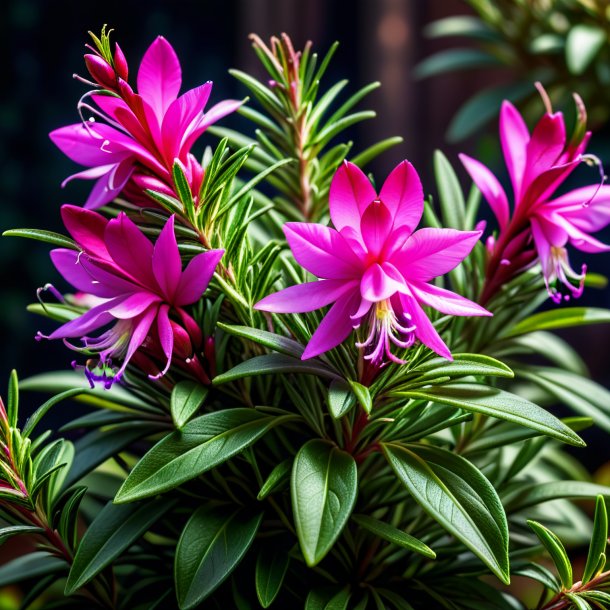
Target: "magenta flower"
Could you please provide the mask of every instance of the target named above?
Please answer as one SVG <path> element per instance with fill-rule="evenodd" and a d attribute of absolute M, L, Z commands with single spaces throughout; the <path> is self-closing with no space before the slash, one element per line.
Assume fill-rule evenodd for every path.
<path fill-rule="evenodd" d="M 496 241 L 491 243 L 492 256 L 488 270 L 488 280 L 482 303 L 501 284 L 521 269 L 528 260 L 525 249 L 532 236 L 549 294 L 556 303 L 563 299 L 556 284 L 563 284 L 575 298 L 582 294 L 586 265 L 579 274 L 571 268 L 566 248 L 567 242 L 583 252 L 600 252 L 610 250 L 610 246 L 602 243 L 590 235 L 610 223 L 610 186 L 602 186 L 598 183 L 571 191 L 553 199 L 556 190 L 579 164 L 592 158 L 583 155 L 591 134 L 585 130 L 586 116 L 582 102 L 576 98 L 580 116 L 574 134 L 568 142 L 562 112 L 553 113 L 545 93 L 541 90 L 547 106 L 547 111 L 530 134 L 520 114 L 509 101 L 503 103 L 500 116 L 500 137 L 505 160 L 511 179 L 514 197 L 514 210 L 511 218 L 507 195 L 495 176 L 481 163 L 465 155 L 460 155 L 463 164 L 492 209 L 498 221 L 500 231 Z M 567 293 L 563 298 L 570 299 Z"/>
<path fill-rule="evenodd" d="M 423 191 L 418 175 L 410 163 L 403 161 L 390 174 L 378 195 L 362 171 L 347 161 L 336 172 L 331 185 L 329 197 L 330 216 L 335 228 L 311 223 L 285 223 L 284 232 L 297 262 L 321 280 L 290 287 L 262 299 L 254 308 L 276 313 L 307 312 L 334 303 L 309 341 L 302 358 L 307 359 L 333 348 L 347 338 L 353 328 L 366 324 L 367 336 L 358 346 L 366 351 L 366 359 L 379 366 L 385 358 L 398 363 L 405 362 L 391 353 L 392 345 L 407 349 L 418 339 L 441 356 L 451 359 L 451 353 L 422 309 L 423 304 L 445 313 L 455 315 L 492 315 L 480 306 L 450 291 L 430 284 L 430 280 L 455 268 L 469 253 L 480 236 L 480 231 L 466 232 L 450 229 L 425 228 L 413 233 L 423 213 Z"/>
<path fill-rule="evenodd" d="M 174 216 L 168 219 L 154 246 L 124 213 L 109 221 L 99 214 L 73 206 L 62 206 L 62 215 L 65 225 L 82 250 L 56 249 L 51 252 L 52 261 L 64 278 L 78 290 L 98 298 L 100 302 L 79 317 L 63 325 L 45 339 L 81 339 L 82 347 L 70 346 L 79 351 L 96 352 L 99 356 L 99 364 L 101 369 L 112 368 L 113 359 L 121 360 L 122 364 L 107 382 L 107 386 L 120 378 L 131 358 L 147 339 L 160 344 L 166 360 L 165 368 L 154 378 L 164 375 L 170 366 L 175 342 L 180 346 L 185 344 L 184 333 L 193 338 L 195 343 L 201 343 L 201 332 L 197 324 L 184 308 L 198 301 L 205 290 L 223 253 L 220 249 L 195 255 L 183 271 L 174 231 Z M 88 333 L 109 327 L 94 338 Z"/>
<path fill-rule="evenodd" d="M 190 151 L 197 138 L 212 124 L 238 108 L 242 102 L 231 100 L 223 101 L 211 108 L 208 112 L 204 112 L 213 84 L 208 82 L 178 96 L 181 85 L 181 67 L 174 49 L 163 37 L 158 37 L 147 50 L 141 62 L 137 76 L 138 93 L 134 91 L 124 79 L 127 75 L 127 65 L 122 54 L 116 52 L 112 65 L 100 53 L 85 55 L 89 71 L 102 89 L 86 94 L 83 99 L 92 98 L 98 108 L 81 101 L 79 106 L 104 119 L 107 123 L 98 123 L 93 117 L 86 122 L 66 126 L 51 132 L 50 138 L 70 159 L 88 168 L 67 178 L 61 186 L 75 178 L 96 180 L 95 184 L 85 204 L 86 208 L 97 208 L 113 200 L 133 177 L 139 189 L 152 188 L 173 194 L 172 169 L 175 160 L 179 160 L 184 169 L 194 196 L 197 196 L 203 176 L 203 170 Z"/>

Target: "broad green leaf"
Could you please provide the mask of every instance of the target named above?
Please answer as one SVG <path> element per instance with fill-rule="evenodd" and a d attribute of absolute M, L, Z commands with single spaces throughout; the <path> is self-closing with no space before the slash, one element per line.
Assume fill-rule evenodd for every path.
<path fill-rule="evenodd" d="M 506 508 L 512 511 L 519 510 L 553 500 L 562 498 L 571 499 L 589 499 L 600 495 L 610 499 L 610 487 L 605 486 L 585 481 L 577 481 L 579 480 L 567 481 L 558 481 L 538 482 L 534 484 L 523 485 L 504 500 Z"/>
<path fill-rule="evenodd" d="M 311 590 L 305 601 L 305 610 L 347 610 L 349 601 L 351 597 L 351 593 L 348 586 L 339 590 L 337 586 Z"/>
<path fill-rule="evenodd" d="M 12 229 L 3 232 L 2 236 L 11 236 L 28 238 L 48 243 L 61 248 L 66 248 L 76 250 L 80 249 L 74 240 L 57 233 L 49 231 L 36 229 Z"/>
<path fill-rule="evenodd" d="M 224 462 L 255 442 L 272 428 L 295 418 L 291 415 L 273 416 L 262 414 L 254 409 L 236 408 L 210 413 L 196 418 L 187 423 L 183 428 L 168 435 L 153 447 L 136 465 L 119 490 L 115 499 L 117 503 L 129 502 L 162 493 L 198 476 Z"/>
<path fill-rule="evenodd" d="M 415 500 L 449 532 L 460 540 L 476 555 L 505 583 L 509 584 L 508 531 L 506 517 L 501 503 L 494 488 L 480 471 L 468 461 L 460 456 L 432 446 L 384 444 L 383 451 L 399 479 L 403 482 Z"/>
<path fill-rule="evenodd" d="M 367 414 L 370 414 L 372 410 L 372 399 L 368 387 L 365 386 L 355 381 L 350 380 L 349 383 L 353 392 L 357 399 L 360 405 Z"/>
<path fill-rule="evenodd" d="M 608 517 L 604 497 L 600 495 L 596 500 L 596 507 L 594 519 L 594 526 L 589 548 L 586 564 L 583 572 L 582 581 L 585 584 L 597 575 L 596 570 L 600 562 L 600 557 L 605 553 L 608 540 Z"/>
<path fill-rule="evenodd" d="M 264 500 L 269 495 L 277 491 L 289 482 L 293 459 L 292 458 L 288 458 L 275 466 L 263 484 L 257 496 L 257 500 Z"/>
<path fill-rule="evenodd" d="M 572 567 L 566 552 L 565 548 L 557 536 L 543 525 L 532 520 L 528 520 L 527 522 L 549 553 L 558 572 L 563 587 L 569 590 L 573 584 L 573 580 Z"/>
<path fill-rule="evenodd" d="M 230 512 L 225 508 L 208 506 L 204 505 L 197 509 L 186 524 L 177 545 L 174 566 L 174 576 L 178 603 L 181 610 L 188 610 L 197 606 L 228 577 L 241 560 L 251 545 L 262 519 L 262 513 L 254 513 L 248 508 L 243 508 L 235 512 Z"/>
<path fill-rule="evenodd" d="M 567 67 L 572 74 L 579 75 L 584 72 L 607 41 L 607 34 L 601 27 L 585 24 L 576 24 L 569 30 L 566 40 L 565 50 Z"/>
<path fill-rule="evenodd" d="M 576 446 L 584 446 L 584 442 L 567 426 L 553 415 L 535 404 L 516 395 L 499 389 L 474 384 L 458 383 L 452 383 L 440 386 L 399 392 L 395 394 L 416 399 L 428 400 L 502 419 L 537 430 L 548 436 Z"/>
<path fill-rule="evenodd" d="M 0 588 L 30 579 L 34 580 L 50 574 L 58 574 L 63 572 L 67 573 L 69 565 L 63 560 L 45 551 L 37 551 L 23 555 L 0 566 Z"/>
<path fill-rule="evenodd" d="M 246 377 L 250 377 L 258 375 L 273 374 L 298 373 L 315 375 L 332 379 L 339 378 L 339 375 L 323 363 L 316 359 L 305 360 L 305 361 L 282 354 L 274 354 L 276 353 L 257 356 L 239 364 L 228 371 L 216 376 L 213 381 L 214 385 L 218 385 Z"/>
<path fill-rule="evenodd" d="M 42 528 L 33 526 L 25 525 L 13 525 L 9 526 L 0 528 L 0 545 L 4 544 L 8 539 L 14 536 L 19 535 L 31 535 L 45 532 Z"/>
<path fill-rule="evenodd" d="M 283 354 L 297 358 L 301 357 L 305 348 L 299 343 L 291 339 L 271 332 L 244 326 L 238 326 L 230 325 L 219 322 L 217 327 L 232 335 L 251 340 Z"/>
<path fill-rule="evenodd" d="M 176 428 L 180 429 L 187 423 L 203 404 L 208 393 L 208 388 L 198 383 L 186 380 L 188 381 L 182 381 L 175 385 L 171 393 L 170 406 L 172 417 Z"/>
<path fill-rule="evenodd" d="M 465 220 L 465 202 L 460 184 L 453 168 L 444 154 L 440 150 L 436 150 L 434 154 L 434 169 L 436 182 L 439 194 L 439 199 L 444 225 L 458 229 L 463 229 Z"/>
<path fill-rule="evenodd" d="M 402 547 L 421 554 L 432 559 L 436 558 L 435 552 L 422 542 L 416 538 L 389 524 L 374 518 L 368 515 L 362 515 L 356 514 L 351 517 L 358 525 L 369 531 L 378 537 Z"/>
<path fill-rule="evenodd" d="M 292 471 L 291 486 L 293 512 L 300 545 L 307 564 L 313 566 L 323 559 L 338 538 L 353 509 L 357 493 L 357 466 L 352 456 L 326 441 L 315 439 L 306 443 L 296 455 Z"/>
<path fill-rule="evenodd" d="M 343 380 L 333 380 L 330 384 L 328 391 L 328 405 L 331 416 L 335 419 L 340 419 L 350 411 L 354 407 L 356 400 L 356 396 L 352 391 L 349 384 Z"/>
<path fill-rule="evenodd" d="M 502 64 L 496 57 L 482 50 L 470 48 L 452 48 L 437 53 L 426 58 L 415 67 L 413 74 L 417 79 L 423 79 L 442 74 L 459 70 L 470 69 L 488 66 L 497 66 Z"/>
<path fill-rule="evenodd" d="M 137 541 L 144 534 L 170 509 L 179 501 L 174 498 L 160 498 L 148 502 L 126 505 L 117 505 L 110 502 L 101 511 L 87 529 L 84 536 L 79 545 L 65 587 L 65 595 L 71 595 L 92 579 Z"/>
<path fill-rule="evenodd" d="M 505 336 L 510 337 L 516 336 L 539 330 L 552 330 L 592 324 L 610 323 L 610 310 L 600 308 L 568 307 L 569 308 L 554 309 L 537 313 L 522 320 L 512 327 L 508 327 L 508 331 Z"/>
<path fill-rule="evenodd" d="M 280 590 L 287 570 L 290 562 L 290 558 L 286 549 L 275 544 L 269 544 L 262 547 L 257 559 L 255 573 L 255 582 L 258 600 L 263 608 L 269 607 L 273 602 Z"/>

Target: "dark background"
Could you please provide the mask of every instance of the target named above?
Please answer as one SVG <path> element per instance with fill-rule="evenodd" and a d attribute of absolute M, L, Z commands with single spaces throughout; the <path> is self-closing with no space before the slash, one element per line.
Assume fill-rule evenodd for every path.
<path fill-rule="evenodd" d="M 157 34 L 162 34 L 173 44 L 183 65 L 183 90 L 213 79 L 212 103 L 228 97 L 242 98 L 246 91 L 226 72 L 231 66 L 263 76 L 246 35 L 254 31 L 266 39 L 272 34 L 289 33 L 298 49 L 310 38 L 321 55 L 337 39 L 341 44 L 326 78 L 327 87 L 340 78 L 350 79 L 349 92 L 376 79 L 384 84 L 359 107 L 376 109 L 379 118 L 360 125 L 350 134 L 359 150 L 385 136 L 402 135 L 405 143 L 383 155 L 371 168 L 380 182 L 399 160 L 409 158 L 421 174 L 426 192 L 434 192 L 431 174 L 433 149 L 442 148 L 454 164 L 459 150 L 477 156 L 485 150 L 488 162 L 505 175 L 497 144 L 495 153 L 489 153 L 491 138 L 497 138 L 497 124 L 492 124 L 486 139 L 449 146 L 444 139 L 445 128 L 461 103 L 476 91 L 508 77 L 489 71 L 453 74 L 419 82 L 412 77 L 412 66 L 442 45 L 426 40 L 421 33 L 425 24 L 443 16 L 470 12 L 460 0 L 358 0 L 350 2 L 317 0 L 190 0 L 134 2 L 110 0 L 102 2 L 3 0 L 0 10 L 0 39 L 2 47 L 2 74 L 0 81 L 0 228 L 33 227 L 61 231 L 59 208 L 62 203 L 82 203 L 91 183 L 72 183 L 62 192 L 59 182 L 78 169 L 51 144 L 47 134 L 54 128 L 79 121 L 75 105 L 87 88 L 72 78 L 72 73 L 86 74 L 82 60 L 88 29 L 97 33 L 106 22 L 128 58 L 133 79 L 142 54 Z M 73 356 L 60 342 L 34 342 L 35 330 L 50 330 L 50 323 L 26 312 L 25 306 L 35 300 L 35 289 L 51 281 L 61 283 L 48 258 L 48 246 L 29 240 L 4 237 L 0 239 L 0 394 L 5 394 L 5 382 L 12 367 L 22 376 L 69 367 Z M 570 337 L 591 368 L 594 378 L 609 386 L 610 327 L 584 327 Z M 610 289 L 599 291 L 589 289 L 579 304 L 610 307 Z M 597 134 L 590 149 L 609 166 L 608 134 Z M 610 274 L 610 255 L 588 256 L 589 270 Z M 467 184 L 465 172 L 459 168 L 460 178 Z M 204 143 L 214 143 L 212 136 L 203 137 Z M 599 236 L 608 242 L 610 232 Z M 597 464 L 606 459 L 602 451 Z"/>

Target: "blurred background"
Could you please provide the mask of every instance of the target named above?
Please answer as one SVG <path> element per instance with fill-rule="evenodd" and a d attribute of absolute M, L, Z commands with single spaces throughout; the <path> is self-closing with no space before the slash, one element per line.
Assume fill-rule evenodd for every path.
<path fill-rule="evenodd" d="M 559 107 L 568 106 L 570 88 L 580 88 L 592 112 L 596 130 L 590 150 L 610 166 L 610 143 L 605 100 L 610 88 L 603 67 L 608 65 L 608 16 L 595 13 L 608 3 L 591 0 L 550 1 L 374 0 L 173 0 L 79 2 L 64 0 L 3 0 L 0 10 L 0 37 L 4 61 L 0 107 L 0 229 L 32 227 L 61 231 L 59 208 L 62 203 L 82 203 L 89 185 L 75 182 L 62 191 L 60 181 L 77 170 L 48 140 L 50 130 L 77 121 L 76 103 L 86 88 L 71 76 L 85 73 L 82 57 L 88 29 L 97 32 L 107 22 L 129 60 L 133 76 L 144 51 L 156 35 L 163 34 L 176 49 L 183 66 L 184 87 L 193 87 L 209 79 L 215 83 L 211 103 L 230 97 L 242 98 L 246 91 L 226 72 L 231 66 L 263 76 L 247 36 L 252 31 L 267 39 L 271 34 L 289 33 L 298 49 L 310 38 L 321 55 L 337 39 L 341 43 L 326 79 L 327 86 L 342 78 L 350 79 L 349 91 L 378 79 L 383 85 L 360 105 L 378 111 L 377 119 L 359 124 L 350 135 L 359 151 L 376 140 L 397 134 L 404 138 L 403 144 L 385 153 L 370 167 L 379 181 L 403 158 L 411 159 L 422 176 L 425 190 L 433 193 L 432 152 L 441 147 L 455 166 L 465 186 L 470 186 L 464 171 L 456 165 L 460 150 L 482 159 L 506 177 L 497 142 L 496 111 L 504 94 L 524 103 L 531 118 L 543 112 L 531 82 L 542 78 Z M 50 263 L 46 246 L 37 242 L 7 237 L 0 239 L 1 306 L 0 393 L 12 367 L 24 378 L 39 372 L 69 367 L 73 355 L 58 342 L 35 342 L 35 330 L 49 331 L 52 324 L 26 312 L 26 305 L 36 300 L 36 288 L 52 281 L 64 288 Z M 582 327 L 571 339 L 589 364 L 594 378 L 609 387 L 610 326 Z M 610 307 L 610 290 L 586 290 L 581 304 Z M 610 255 L 589 256 L 589 270 L 610 274 Z M 594 181 L 593 170 L 582 168 L 573 181 Z M 604 452 L 590 452 L 593 469 L 608 459 Z M 434 25 L 440 19 L 457 15 L 468 17 Z M 574 40 L 573 24 L 585 26 Z M 227 123 L 247 128 L 234 116 Z M 215 142 L 211 134 L 202 144 Z M 610 233 L 599 237 L 609 242 Z M 576 269 L 580 260 L 573 252 Z"/>

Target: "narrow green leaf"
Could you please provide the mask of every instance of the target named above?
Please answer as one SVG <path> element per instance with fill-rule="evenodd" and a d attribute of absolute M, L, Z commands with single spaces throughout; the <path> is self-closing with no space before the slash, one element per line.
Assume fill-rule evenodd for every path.
<path fill-rule="evenodd" d="M 573 26 L 568 33 L 566 40 L 565 53 L 567 66 L 570 72 L 575 75 L 579 75 L 583 73 L 591 63 L 607 41 L 607 35 L 603 28 L 592 25 L 579 23 Z"/>
<path fill-rule="evenodd" d="M 592 606 L 579 594 L 566 592 L 565 597 L 572 602 L 574 610 L 592 610 Z"/>
<path fill-rule="evenodd" d="M 309 374 L 334 379 L 340 377 L 337 373 L 317 359 L 302 360 L 291 357 L 284 354 L 267 354 L 265 355 L 257 356 L 239 364 L 228 371 L 216 376 L 213 381 L 213 385 L 218 385 L 246 377 L 250 377 L 259 375 L 283 373 L 294 373 Z"/>
<path fill-rule="evenodd" d="M 565 548 L 557 536 L 547 528 L 533 520 L 527 520 L 528 524 L 545 547 L 554 563 L 559 575 L 563 587 L 568 590 L 572 587 L 573 583 L 572 567 L 566 552 Z"/>
<path fill-rule="evenodd" d="M 33 526 L 23 525 L 14 525 L 0 528 L 0 545 L 4 544 L 8 539 L 14 536 L 19 535 L 31 535 L 45 532 L 42 528 Z"/>
<path fill-rule="evenodd" d="M 437 38 L 453 36 L 461 36 L 469 38 L 476 38 L 486 40 L 499 40 L 499 35 L 479 17 L 467 15 L 457 15 L 437 20 L 427 25 L 424 29 L 424 36 L 432 38 Z"/>
<path fill-rule="evenodd" d="M 217 327 L 232 335 L 251 340 L 258 344 L 263 345 L 278 352 L 297 358 L 300 358 L 305 348 L 301 344 L 294 340 L 271 332 L 249 327 L 230 325 L 220 322 Z"/>
<path fill-rule="evenodd" d="M 193 196 L 192 192 L 181 163 L 177 159 L 173 165 L 172 172 L 173 182 L 177 193 L 186 213 L 187 218 L 192 222 L 195 220 L 195 212 Z"/>
<path fill-rule="evenodd" d="M 257 500 L 264 500 L 269 495 L 276 492 L 289 482 L 293 459 L 291 458 L 287 458 L 275 466 L 263 484 L 257 496 Z"/>
<path fill-rule="evenodd" d="M 313 566 L 320 562 L 336 542 L 353 509 L 357 493 L 357 466 L 352 456 L 329 443 L 315 438 L 303 445 L 297 454 L 293 465 L 291 481 L 292 503 L 297 533 L 302 552 L 308 565 Z"/>
<path fill-rule="evenodd" d="M 170 408 L 174 425 L 180 430 L 202 406 L 208 393 L 208 388 L 198 383 L 186 380 L 188 381 L 182 381 L 175 385 L 172 391 L 170 401 Z"/>
<path fill-rule="evenodd" d="M 452 48 L 437 53 L 426 58 L 416 66 L 413 72 L 414 77 L 418 79 L 423 79 L 454 71 L 491 66 L 503 65 L 496 57 L 482 50 L 470 48 Z"/>
<path fill-rule="evenodd" d="M 405 140 L 399 136 L 390 137 L 375 143 L 353 157 L 352 157 L 351 162 L 362 168 L 387 150 L 402 143 Z"/>
<path fill-rule="evenodd" d="M 13 428 L 17 427 L 19 403 L 19 383 L 17 371 L 13 369 L 10 374 L 8 387 L 7 402 L 6 408 L 8 421 L 9 426 Z"/>
<path fill-rule="evenodd" d="M 116 503 L 129 502 L 162 493 L 198 476 L 224 462 L 255 442 L 271 429 L 297 417 L 292 415 L 280 416 L 263 415 L 254 409 L 237 408 L 209 413 L 191 420 L 183 428 L 168 435 L 153 447 L 136 465 L 122 485 L 115 498 Z"/>
<path fill-rule="evenodd" d="M 367 515 L 362 515 L 356 514 L 351 517 L 358 525 L 369 531 L 378 537 L 397 545 L 423 555 L 432 559 L 436 558 L 435 552 L 422 542 L 416 538 L 391 525 Z"/>
<path fill-rule="evenodd" d="M 2 236 L 11 236 L 27 238 L 48 243 L 61 248 L 66 248 L 76 250 L 81 250 L 74 240 L 57 233 L 49 231 L 36 229 L 12 229 L 3 232 Z"/>
<path fill-rule="evenodd" d="M 28 419 L 22 431 L 22 437 L 28 437 L 45 414 L 55 405 L 64 400 L 78 395 L 83 393 L 83 389 L 72 389 L 61 393 L 51 398 L 38 408 Z"/>
<path fill-rule="evenodd" d="M 91 580 L 138 540 L 143 535 L 169 510 L 179 501 L 174 498 L 162 498 L 147 502 L 120 506 L 110 502 L 102 509 L 88 528 L 78 547 L 65 587 L 65 595 L 71 595 Z"/>
<path fill-rule="evenodd" d="M 548 436 L 576 446 L 584 446 L 582 439 L 560 420 L 537 405 L 514 394 L 498 389 L 475 384 L 459 383 L 451 383 L 446 385 L 395 393 L 399 395 L 451 405 L 469 411 L 477 412 L 508 421 L 537 430 Z"/>
<path fill-rule="evenodd" d="M 188 610 L 197 606 L 227 578 L 239 563 L 251 545 L 262 519 L 262 513 L 254 514 L 248 507 L 232 513 L 223 508 L 202 506 L 191 516 L 184 529 L 177 544 L 174 566 L 174 577 L 178 602 L 180 610 Z"/>
<path fill-rule="evenodd" d="M 372 399 L 368 387 L 364 386 L 356 381 L 349 380 L 350 386 L 359 403 L 366 413 L 370 414 L 372 410 Z"/>
<path fill-rule="evenodd" d="M 610 487 L 605 486 L 585 481 L 565 481 L 556 481 L 538 482 L 534 484 L 523 485 L 509 496 L 505 496 L 505 506 L 512 511 L 520 510 L 560 498 L 571 499 L 589 499 L 600 495 L 610 499 Z"/>
<path fill-rule="evenodd" d="M 519 322 L 514 326 L 508 327 L 508 331 L 505 336 L 510 337 L 516 336 L 539 330 L 552 330 L 592 324 L 610 323 L 610 310 L 600 308 L 568 307 L 569 308 L 554 309 L 537 313 Z"/>
<path fill-rule="evenodd" d="M 508 529 L 504 510 L 495 490 L 482 473 L 468 461 L 460 456 L 444 450 L 430 446 L 410 444 L 403 446 L 395 444 L 383 444 L 383 451 L 396 474 L 422 508 L 481 559 L 504 583 L 509 584 Z"/>
<path fill-rule="evenodd" d="M 30 579 L 36 579 L 51 574 L 59 574 L 68 570 L 68 564 L 63 560 L 45 551 L 36 551 L 19 557 L 8 562 L 0 566 L 0 587 L 11 585 Z"/>
<path fill-rule="evenodd" d="M 349 384 L 341 379 L 336 379 L 331 382 L 328 391 L 328 405 L 331 416 L 335 419 L 340 419 L 350 411 L 354 406 L 356 401 L 356 397 Z"/>
<path fill-rule="evenodd" d="M 260 603 L 263 608 L 267 608 L 272 604 L 280 590 L 290 562 L 290 558 L 287 551 L 284 547 L 274 545 L 264 545 L 259 553 L 256 564 L 255 573 L 255 581 L 257 596 Z"/>
<path fill-rule="evenodd" d="M 608 540 L 608 517 L 604 497 L 599 495 L 596 500 L 596 506 L 594 518 L 594 526 L 586 563 L 583 573 L 582 582 L 585 584 L 597 575 L 595 570 L 600 562 L 600 558 L 605 552 Z"/>
<path fill-rule="evenodd" d="M 513 378 L 514 374 L 512 370 L 502 362 L 489 356 L 476 354 L 461 353 L 457 353 L 453 355 L 453 361 L 449 361 L 444 358 L 433 358 L 420 365 L 411 370 L 414 372 L 423 373 L 423 378 L 428 378 L 446 376 L 453 378 L 468 376 L 472 375 L 479 376 L 493 376 L 509 378 Z"/>

